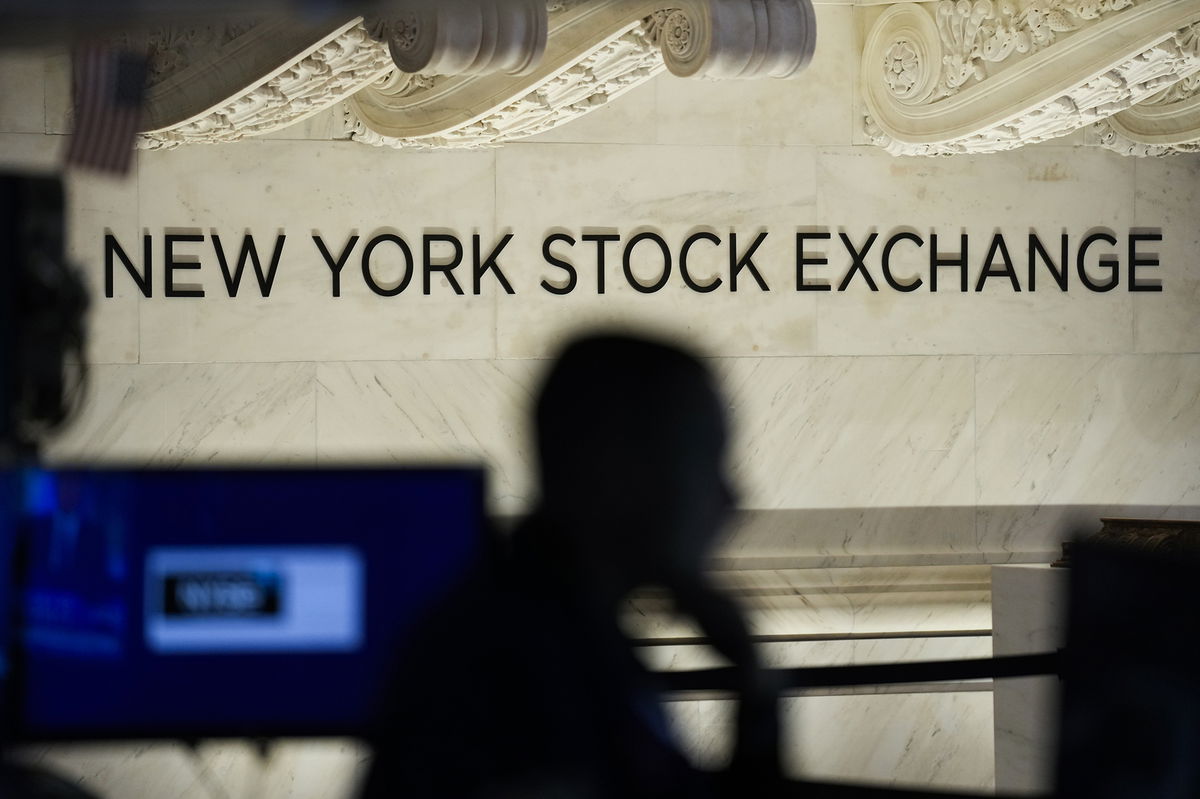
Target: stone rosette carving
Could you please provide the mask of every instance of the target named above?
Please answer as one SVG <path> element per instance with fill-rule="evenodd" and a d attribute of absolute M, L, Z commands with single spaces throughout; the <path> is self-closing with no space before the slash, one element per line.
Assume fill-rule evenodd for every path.
<path fill-rule="evenodd" d="M 921 65 L 920 55 L 908 40 L 901 39 L 893 43 L 886 55 L 885 79 L 893 94 L 900 98 L 906 96 L 918 82 Z"/>
<path fill-rule="evenodd" d="M 1193 96 L 1194 77 L 1200 70 L 1196 28 L 1200 5 L 1182 0 L 1038 0 L 1020 9 L 1010 0 L 942 0 L 932 8 L 907 2 L 886 8 L 868 34 L 862 62 L 863 91 L 867 109 L 864 126 L 871 141 L 897 155 L 934 155 L 1001 151 L 1056 138 L 1099 123 L 1143 103 L 1179 105 L 1179 95 Z M 1118 128 L 1101 137 L 1103 143 L 1119 143 L 1129 132 Z M 1169 143 L 1148 141 L 1148 152 Z M 1187 138 L 1175 130 L 1175 145 Z"/>

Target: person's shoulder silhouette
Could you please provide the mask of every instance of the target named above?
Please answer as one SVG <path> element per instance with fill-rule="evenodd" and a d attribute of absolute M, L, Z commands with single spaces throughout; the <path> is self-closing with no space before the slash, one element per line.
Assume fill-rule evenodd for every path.
<path fill-rule="evenodd" d="M 365 788 L 366 797 L 401 796 L 659 797 L 711 795 L 712 780 L 688 764 L 672 741 L 652 676 L 640 664 L 617 622 L 623 600 L 637 587 L 654 583 L 671 591 L 681 611 L 694 616 L 714 644 L 745 676 L 746 694 L 759 692 L 758 670 L 746 631 L 732 605 L 708 585 L 701 568 L 732 501 L 724 477 L 725 420 L 714 382 L 702 362 L 672 345 L 624 335 L 583 337 L 568 346 L 550 369 L 536 403 L 536 428 L 541 497 L 537 510 L 515 530 L 503 547 L 430 616 L 406 653 L 376 746 L 376 758 Z M 773 696 L 743 701 L 741 727 L 754 720 L 760 756 L 734 755 L 757 768 L 776 769 Z"/>

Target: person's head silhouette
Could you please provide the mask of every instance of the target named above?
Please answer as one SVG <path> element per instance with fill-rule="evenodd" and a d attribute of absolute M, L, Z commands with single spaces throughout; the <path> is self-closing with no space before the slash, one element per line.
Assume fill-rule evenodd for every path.
<path fill-rule="evenodd" d="M 709 371 L 700 360 L 671 345 L 624 334 L 586 336 L 569 344 L 551 367 L 538 398 L 535 418 L 542 491 L 540 505 L 426 621 L 418 643 L 410 645 L 380 749 L 365 796 L 530 796 L 653 797 L 770 795 L 757 789 L 779 773 L 776 697 L 737 606 L 707 579 L 704 564 L 732 502 L 723 467 L 726 434 L 723 408 Z M 690 767 L 673 741 L 653 678 L 622 631 L 623 600 L 642 585 L 662 586 L 728 662 L 738 705 L 736 740 L 729 768 L 718 778 Z"/>
<path fill-rule="evenodd" d="M 534 548 L 557 555 L 556 562 L 593 607 L 608 608 L 641 584 L 657 584 L 671 591 L 678 610 L 693 617 L 710 642 L 733 665 L 740 697 L 735 750 L 729 771 L 760 787 L 779 775 L 777 690 L 762 667 L 741 614 L 732 601 L 708 580 L 703 567 L 733 502 L 724 471 L 726 435 L 725 413 L 712 376 L 702 361 L 673 345 L 620 333 L 582 337 L 567 346 L 551 369 L 538 400 L 536 418 L 542 498 L 538 515 L 544 524 L 532 526 Z"/>
<path fill-rule="evenodd" d="M 723 408 L 709 371 L 698 359 L 671 345 L 626 335 L 610 334 L 582 337 L 567 346 L 548 375 L 538 401 L 536 415 L 543 515 L 585 557 L 590 568 L 602 568 L 626 590 L 646 582 L 670 585 L 695 579 L 732 502 L 723 467 L 726 432 Z"/>

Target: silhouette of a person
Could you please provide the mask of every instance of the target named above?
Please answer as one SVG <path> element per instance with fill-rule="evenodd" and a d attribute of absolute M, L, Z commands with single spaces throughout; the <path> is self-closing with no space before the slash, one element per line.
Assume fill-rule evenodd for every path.
<path fill-rule="evenodd" d="M 514 533 L 506 549 L 436 611 L 408 651 L 376 747 L 376 759 L 365 787 L 365 797 L 646 797 L 719 796 L 769 786 L 779 774 L 776 705 L 738 610 L 706 580 L 703 566 L 733 501 L 722 469 L 726 435 L 724 413 L 711 376 L 699 360 L 672 346 L 622 334 L 582 338 L 569 345 L 551 369 L 537 403 L 536 426 L 542 494 L 538 508 Z M 740 697 L 735 753 L 728 772 L 717 777 L 691 768 L 671 739 L 651 674 L 643 668 L 616 624 L 622 601 L 635 589 L 648 584 L 667 588 L 681 613 L 692 616 L 713 644 L 735 667 Z"/>

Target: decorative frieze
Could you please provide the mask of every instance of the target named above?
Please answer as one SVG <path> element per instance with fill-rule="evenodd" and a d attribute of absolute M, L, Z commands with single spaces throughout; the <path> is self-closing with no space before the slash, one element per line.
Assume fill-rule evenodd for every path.
<path fill-rule="evenodd" d="M 1181 153 L 1200 152 L 1200 71 L 1176 82 L 1145 100 L 1106 119 L 1097 122 L 1094 128 L 1099 144 L 1124 155 L 1144 156 L 1161 156 Z M 1182 51 L 1196 58 L 1200 36 L 1200 23 L 1178 32 L 1174 39 Z"/>
<path fill-rule="evenodd" d="M 342 104 L 343 123 L 352 140 L 376 146 L 427 149 L 454 147 L 465 148 L 494 145 L 553 129 L 599 107 L 664 70 L 665 66 L 658 47 L 657 36 L 662 29 L 640 22 L 617 37 L 603 44 L 571 67 L 553 76 L 502 107 L 464 124 L 451 127 L 438 135 L 406 138 L 389 136 L 376 132 L 356 114 L 353 100 Z M 394 97 L 410 97 L 416 91 L 410 88 L 412 79 L 401 79 L 399 92 L 388 86 L 397 78 L 391 74 L 375 88 Z M 438 85 L 436 78 L 421 76 L 416 79 L 426 91 Z"/>
<path fill-rule="evenodd" d="M 787 77 L 806 67 L 815 51 L 816 29 L 811 0 L 595 0 L 585 3 L 572 0 L 449 0 L 439 4 L 413 3 L 389 19 L 354 20 L 329 39 L 217 104 L 143 134 L 142 147 L 170 147 L 181 143 L 233 141 L 288 126 L 355 94 L 342 110 L 350 137 L 379 146 L 468 147 L 492 144 L 550 129 L 599 106 L 667 68 L 679 75 L 718 78 Z M 215 29 L 180 40 L 209 44 L 226 33 Z M 159 62 L 170 64 L 174 39 L 167 35 Z"/>
<path fill-rule="evenodd" d="M 678 75 L 723 78 L 793 75 L 806 66 L 815 48 L 815 20 L 809 0 L 518 0 L 450 0 L 437 4 L 411 4 L 387 19 L 351 20 L 305 47 L 270 51 L 297 53 L 252 80 L 238 84 L 229 54 L 258 65 L 264 60 L 247 57 L 278 38 L 278 32 L 250 22 L 156 33 L 152 38 L 151 114 L 157 128 L 142 134 L 142 147 L 233 141 L 283 128 L 330 107 L 338 106 L 348 138 L 377 146 L 434 148 L 489 146 L 550 130 L 595 109 L 666 69 Z M 862 56 L 861 78 L 869 140 L 895 154 L 920 155 L 993 152 L 1041 142 L 1093 125 L 1102 145 L 1139 156 L 1194 150 L 1200 135 L 1200 4 L 1192 0 L 941 0 L 935 4 L 899 3 L 885 7 L 869 30 Z M 222 82 L 243 87 L 204 101 L 206 58 Z"/>
<path fill-rule="evenodd" d="M 1038 0 L 1018 10 L 1013 0 L 962 2 L 943 0 L 936 5 L 936 21 L 944 49 L 942 93 L 949 95 L 972 83 L 985 79 L 988 73 L 987 64 L 1000 64 L 1016 54 L 1023 55 L 1032 54 L 1052 45 L 1064 34 L 1075 31 L 1112 13 L 1131 7 L 1136 0 Z"/>
<path fill-rule="evenodd" d="M 141 134 L 139 146 L 148 149 L 170 148 L 185 143 L 212 143 L 231 142 L 285 127 L 331 106 L 371 81 L 377 80 L 392 69 L 392 63 L 384 47 L 369 35 L 360 23 L 348 26 L 281 71 L 218 107 L 183 123 L 164 129 Z"/>
<path fill-rule="evenodd" d="M 899 156 L 994 152 L 1057 138 L 1144 103 L 1171 104 L 1193 84 L 1200 67 L 1195 23 L 1200 17 L 1200 5 L 1184 0 L 1038 0 L 1020 9 L 1010 0 L 942 0 L 930 11 L 926 6 L 903 2 L 885 9 L 869 33 L 862 59 L 862 80 L 867 109 L 865 129 L 872 142 Z M 1122 133 L 1119 129 L 1107 138 L 1115 142 Z"/>

